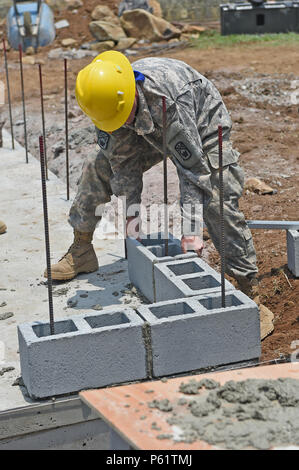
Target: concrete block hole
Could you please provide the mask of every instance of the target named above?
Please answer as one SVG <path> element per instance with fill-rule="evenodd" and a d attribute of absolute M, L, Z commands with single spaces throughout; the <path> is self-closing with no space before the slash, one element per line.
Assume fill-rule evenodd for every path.
<path fill-rule="evenodd" d="M 158 238 L 152 239 L 149 238 L 141 240 L 142 245 L 148 249 L 153 255 L 159 258 L 165 257 L 165 240 L 163 239 L 156 239 Z M 173 241 L 168 241 L 168 256 L 174 257 L 182 253 L 180 244 L 172 242 Z"/>
<path fill-rule="evenodd" d="M 95 316 L 91 316 L 87 317 L 84 318 L 91 328 L 94 329 L 106 327 L 116 326 L 118 325 L 130 323 L 129 319 L 127 317 L 124 313 L 118 312 L 117 313 L 109 314 L 103 314 Z"/>
<path fill-rule="evenodd" d="M 191 278 L 183 279 L 182 282 L 186 284 L 191 290 L 195 290 L 208 289 L 218 287 L 221 285 L 219 281 L 216 280 L 213 276 L 209 275 L 203 275 L 203 276 Z"/>
<path fill-rule="evenodd" d="M 73 321 L 71 320 L 65 320 L 63 321 L 59 321 L 55 322 L 55 335 L 62 334 L 70 333 L 78 330 Z M 46 324 L 40 324 L 35 325 L 32 327 L 34 332 L 36 336 L 40 338 L 42 337 L 46 337 L 51 335 L 50 326 L 49 322 Z"/>
<path fill-rule="evenodd" d="M 153 307 L 150 308 L 151 313 L 155 315 L 159 319 L 163 318 L 167 318 L 173 316 L 184 315 L 191 314 L 195 312 L 187 303 L 183 302 L 180 302 L 176 304 L 170 304 L 161 306 Z"/>
<path fill-rule="evenodd" d="M 205 299 L 197 300 L 198 303 L 208 310 L 222 309 L 221 296 L 217 296 L 219 297 L 210 297 Z M 225 300 L 226 298 L 226 307 L 224 308 L 229 308 L 239 306 L 243 304 L 243 302 L 234 295 L 233 294 L 231 295 L 226 295 Z"/>
<path fill-rule="evenodd" d="M 204 271 L 197 263 L 193 262 L 186 262 L 186 263 L 175 265 L 167 265 L 167 268 L 177 276 L 180 276 L 188 274 L 193 274 L 198 272 L 202 272 Z"/>

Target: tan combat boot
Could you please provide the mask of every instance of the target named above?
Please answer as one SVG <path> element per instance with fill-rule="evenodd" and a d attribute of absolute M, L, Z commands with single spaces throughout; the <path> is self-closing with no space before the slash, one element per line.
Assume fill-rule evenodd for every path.
<path fill-rule="evenodd" d="M 7 228 L 4 222 L 0 220 L 0 234 L 2 234 L 6 232 Z"/>
<path fill-rule="evenodd" d="M 250 279 L 246 278 L 238 281 L 239 287 L 241 291 L 249 297 L 259 306 L 260 313 L 261 342 L 274 331 L 274 326 L 273 322 L 274 318 L 274 315 L 267 307 L 260 303 L 259 290 L 259 283 L 258 278 L 254 277 Z"/>
<path fill-rule="evenodd" d="M 93 232 L 87 233 L 79 232 L 75 230 L 74 233 L 74 242 L 66 253 L 59 262 L 51 267 L 52 275 L 52 280 L 70 280 L 77 276 L 80 273 L 88 273 L 96 271 L 99 267 L 97 257 L 92 244 Z M 43 275 L 47 278 L 47 269 Z"/>

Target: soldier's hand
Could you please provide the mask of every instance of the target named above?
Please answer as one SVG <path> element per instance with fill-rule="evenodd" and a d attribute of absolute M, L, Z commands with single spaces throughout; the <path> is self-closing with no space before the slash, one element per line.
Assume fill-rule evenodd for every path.
<path fill-rule="evenodd" d="M 134 238 L 140 241 L 139 235 L 140 229 L 140 221 L 138 217 L 131 216 L 133 217 L 128 217 L 126 221 L 126 236 Z"/>
<path fill-rule="evenodd" d="M 197 236 L 183 236 L 181 240 L 181 245 L 182 251 L 185 255 L 188 251 L 195 251 L 200 258 L 201 255 L 204 247 L 204 243 L 201 237 Z"/>

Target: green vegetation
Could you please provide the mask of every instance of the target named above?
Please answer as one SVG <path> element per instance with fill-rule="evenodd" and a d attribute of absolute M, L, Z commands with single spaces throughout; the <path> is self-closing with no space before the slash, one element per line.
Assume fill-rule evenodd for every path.
<path fill-rule="evenodd" d="M 192 38 L 192 45 L 197 48 L 207 49 L 208 48 L 214 48 L 229 47 L 241 45 L 256 45 L 260 44 L 265 45 L 267 44 L 271 46 L 299 44 L 299 34 L 292 32 L 288 33 L 254 35 L 245 34 L 239 35 L 234 35 L 222 36 L 219 32 L 212 30 L 208 30 L 200 35 L 199 38 Z"/>

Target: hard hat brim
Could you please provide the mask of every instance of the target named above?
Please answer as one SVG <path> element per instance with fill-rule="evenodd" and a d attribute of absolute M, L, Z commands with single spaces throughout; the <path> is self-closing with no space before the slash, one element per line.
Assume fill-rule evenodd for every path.
<path fill-rule="evenodd" d="M 126 95 L 125 103 L 123 108 L 115 117 L 115 118 L 103 121 L 92 120 L 96 127 L 106 132 L 112 132 L 118 129 L 123 126 L 129 117 L 131 113 L 134 103 L 136 91 L 136 87 L 135 78 L 134 74 L 133 69 L 129 61 L 124 55 L 117 51 L 107 51 L 98 55 L 93 61 L 94 62 L 98 60 L 107 61 L 114 63 L 120 66 L 125 80 L 127 84 Z"/>

